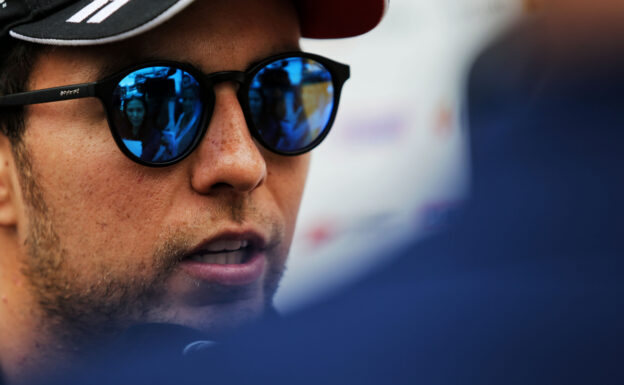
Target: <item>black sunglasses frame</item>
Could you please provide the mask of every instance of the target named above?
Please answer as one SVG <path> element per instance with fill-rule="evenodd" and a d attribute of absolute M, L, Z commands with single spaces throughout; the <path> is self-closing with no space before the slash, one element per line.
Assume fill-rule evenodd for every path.
<path fill-rule="evenodd" d="M 95 82 L 64 86 L 0 96 L 0 108 L 45 103 L 91 97 L 99 98 L 105 109 L 110 131 L 119 149 L 129 158 L 135 162 L 148 167 L 166 167 L 180 162 L 193 152 L 206 134 L 216 101 L 214 85 L 224 82 L 235 82 L 239 84 L 237 96 L 252 137 L 268 150 L 279 155 L 294 156 L 308 152 L 321 143 L 328 134 L 335 120 L 343 85 L 350 78 L 350 67 L 319 55 L 302 52 L 288 52 L 268 57 L 254 64 L 246 71 L 224 71 L 207 74 L 188 64 L 171 61 L 151 61 L 127 68 L 117 73 Z M 120 81 L 133 72 L 148 67 L 168 67 L 184 71 L 193 76 L 200 85 L 200 97 L 204 104 L 198 133 L 189 148 L 175 158 L 161 162 L 149 162 L 136 156 L 127 148 L 113 122 L 115 108 L 113 104 L 113 94 Z M 301 58 L 314 60 L 326 68 L 331 74 L 334 90 L 333 110 L 327 125 L 318 138 L 304 148 L 291 152 L 281 151 L 270 146 L 262 137 L 252 118 L 249 102 L 249 90 L 256 75 L 269 64 L 289 58 Z"/>

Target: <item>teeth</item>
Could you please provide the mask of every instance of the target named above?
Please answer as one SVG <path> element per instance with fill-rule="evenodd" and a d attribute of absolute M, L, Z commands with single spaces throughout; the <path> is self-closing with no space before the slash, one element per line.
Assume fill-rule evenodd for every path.
<path fill-rule="evenodd" d="M 192 256 L 191 259 L 198 262 L 209 264 L 217 264 L 221 265 L 234 264 L 241 264 L 245 258 L 246 254 L 245 250 L 238 250 L 234 251 L 219 253 L 212 253 L 208 254 L 196 255 Z"/>
<path fill-rule="evenodd" d="M 249 252 L 249 241 L 245 240 L 235 241 L 237 240 L 224 240 L 213 242 L 206 246 L 204 253 L 191 256 L 190 259 L 201 263 L 225 265 L 230 264 L 242 264 Z"/>
<path fill-rule="evenodd" d="M 212 243 L 207 246 L 206 250 L 209 252 L 234 251 L 239 250 L 248 247 L 248 240 L 238 241 L 230 241 L 224 240 L 222 241 L 217 241 Z"/>

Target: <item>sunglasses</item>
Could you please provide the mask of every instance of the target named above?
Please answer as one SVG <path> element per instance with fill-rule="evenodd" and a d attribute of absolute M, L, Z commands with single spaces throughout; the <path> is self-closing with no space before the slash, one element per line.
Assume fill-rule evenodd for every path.
<path fill-rule="evenodd" d="M 239 83 L 238 98 L 252 137 L 268 150 L 281 155 L 298 155 L 308 152 L 320 144 L 327 135 L 335 119 L 342 87 L 351 74 L 348 66 L 314 54 L 298 52 L 280 54 L 260 61 L 245 72 L 228 71 L 205 74 L 190 65 L 167 61 L 151 62 L 127 69 L 97 82 L 66 86 L 0 96 L 0 107 L 18 106 L 90 97 L 98 97 L 104 105 L 112 135 L 121 151 L 133 161 L 146 166 L 159 167 L 172 165 L 184 159 L 198 146 L 206 132 L 215 106 L 214 85 L 223 82 Z"/>

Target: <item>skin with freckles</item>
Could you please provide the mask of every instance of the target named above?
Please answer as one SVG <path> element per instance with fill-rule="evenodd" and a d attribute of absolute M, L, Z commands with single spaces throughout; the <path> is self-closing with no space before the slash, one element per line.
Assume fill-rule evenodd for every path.
<path fill-rule="evenodd" d="M 111 136 L 102 104 L 93 98 L 27 106 L 24 140 L 14 145 L 0 135 L 0 310 L 0 366 L 8 380 L 18 382 L 27 373 L 73 361 L 85 345 L 141 322 L 166 322 L 195 327 L 215 336 L 261 315 L 270 304 L 288 254 L 308 169 L 309 155 L 286 157 L 271 153 L 252 140 L 236 95 L 237 84 L 224 82 L 215 87 L 216 105 L 205 137 L 193 154 L 174 166 L 154 169 L 134 163 L 121 153 Z M 167 23 L 139 37 L 114 45 L 78 49 L 54 48 L 37 59 L 29 84 L 29 90 L 95 81 L 111 57 L 123 57 L 133 63 L 155 58 L 189 63 L 206 73 L 246 69 L 254 62 L 280 52 L 297 50 L 300 35 L 297 15 L 290 1 L 217 0 L 197 2 Z M 243 287 L 228 287 L 195 279 L 179 267 L 181 257 L 203 242 L 221 234 L 252 232 L 266 240 L 266 263 L 260 279 Z"/>

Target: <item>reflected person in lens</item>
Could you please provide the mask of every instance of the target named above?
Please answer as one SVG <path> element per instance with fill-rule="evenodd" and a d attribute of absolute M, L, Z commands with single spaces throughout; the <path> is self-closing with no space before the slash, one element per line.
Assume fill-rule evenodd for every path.
<path fill-rule="evenodd" d="M 198 105 L 200 104 L 198 88 L 191 85 L 192 80 L 185 78 L 184 84 L 188 86 L 183 88 L 182 95 L 182 111 L 176 120 L 171 120 L 164 133 L 165 140 L 166 154 L 164 158 L 170 159 L 175 157 L 184 149 L 189 147 L 195 136 L 200 117 Z"/>
<path fill-rule="evenodd" d="M 264 129 L 263 136 L 270 144 L 283 151 L 288 151 L 300 147 L 305 138 L 307 129 L 306 122 L 306 117 L 301 97 L 300 87 L 292 81 L 287 68 L 268 68 L 259 74 L 260 82 L 266 86 L 261 91 L 265 102 L 256 123 Z"/>
<path fill-rule="evenodd" d="M 132 134 L 134 137 L 138 136 L 139 131 L 144 121 L 146 113 L 146 108 L 144 103 L 140 98 L 135 98 L 128 101 L 125 109 L 126 115 L 132 127 Z"/>
<path fill-rule="evenodd" d="M 149 129 L 148 117 L 148 104 L 143 96 L 134 95 L 125 100 L 123 108 L 124 120 L 121 125 L 122 129 L 122 139 L 130 151 L 137 156 L 144 159 L 150 159 L 154 158 L 160 148 L 160 138 L 157 132 Z"/>
<path fill-rule="evenodd" d="M 281 135 L 277 143 L 277 147 L 284 150 L 291 150 L 302 147 L 308 133 L 307 122 L 301 98 L 301 94 L 298 88 L 293 88 L 292 86 L 282 90 L 282 96 L 278 104 L 278 114 L 280 131 Z"/>
<path fill-rule="evenodd" d="M 262 95 L 260 91 L 252 88 L 249 93 L 249 103 L 252 116 L 256 117 L 257 116 L 261 116 L 263 113 L 264 104 Z"/>

